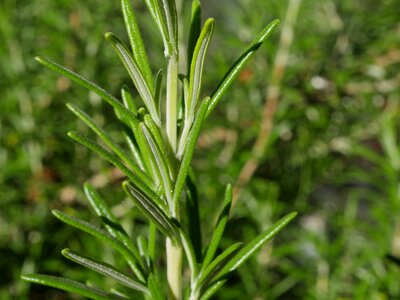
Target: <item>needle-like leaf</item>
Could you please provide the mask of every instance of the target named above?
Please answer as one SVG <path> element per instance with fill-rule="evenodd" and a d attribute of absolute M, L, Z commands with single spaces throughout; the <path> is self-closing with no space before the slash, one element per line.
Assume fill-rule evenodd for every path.
<path fill-rule="evenodd" d="M 199 0 L 193 0 L 192 3 L 190 31 L 189 33 L 188 48 L 187 53 L 188 61 L 187 66 L 188 64 L 188 73 L 190 73 L 190 68 L 192 60 L 194 50 L 196 46 L 196 43 L 199 37 L 201 29 L 201 5 Z"/>
<path fill-rule="evenodd" d="M 194 51 L 193 56 L 191 63 L 189 82 L 189 97 L 190 115 L 194 115 L 200 93 L 200 90 L 202 81 L 203 69 L 205 57 L 214 28 L 215 23 L 214 19 L 211 18 L 206 20 L 206 21 L 201 32 Z"/>
<path fill-rule="evenodd" d="M 227 90 L 231 85 L 245 65 L 275 29 L 279 23 L 279 20 L 274 20 L 265 27 L 261 32 L 256 39 L 240 57 L 236 60 L 212 94 L 211 98 L 211 102 L 207 112 L 206 119 L 218 103 Z"/>
<path fill-rule="evenodd" d="M 73 104 L 67 102 L 67 107 L 78 117 L 92 129 L 104 142 L 112 151 L 132 169 L 133 169 L 134 173 L 138 174 L 139 177 L 143 178 L 147 176 L 135 163 L 116 143 L 107 133 L 106 131 L 99 127 L 93 119 L 83 111 Z"/>
<path fill-rule="evenodd" d="M 42 57 L 34 57 L 38 62 L 52 70 L 57 72 L 75 82 L 98 95 L 112 106 L 123 116 L 129 121 L 136 119 L 135 115 L 124 107 L 116 98 L 100 87 L 84 78 L 80 75 L 50 60 L 46 59 Z"/>
<path fill-rule="evenodd" d="M 139 173 L 135 174 L 130 170 L 113 154 L 109 152 L 91 140 L 75 132 L 71 131 L 67 133 L 69 137 L 90 149 L 98 154 L 104 158 L 119 169 L 132 181 L 143 188 L 143 186 L 148 186 L 152 184 L 149 178 L 143 176 Z"/>
<path fill-rule="evenodd" d="M 131 238 L 120 224 L 112 212 L 110 207 L 107 204 L 100 196 L 97 192 L 89 183 L 84 183 L 84 191 L 86 196 L 94 210 L 101 220 L 105 228 L 111 236 L 117 239 L 122 243 L 134 254 L 137 261 L 140 262 L 142 267 L 144 266 L 142 263 L 141 257 L 138 251 Z"/>
<path fill-rule="evenodd" d="M 207 283 L 212 281 L 213 279 L 218 273 L 228 262 L 242 247 L 243 243 L 239 242 L 234 244 L 229 247 L 219 255 L 217 256 L 215 260 L 210 263 L 206 268 L 202 270 L 201 274 L 197 281 L 197 287 L 200 287 L 199 288 L 204 285 L 207 285 Z"/>
<path fill-rule="evenodd" d="M 149 290 L 143 284 L 132 279 L 129 276 L 118 270 L 114 267 L 108 264 L 99 261 L 95 259 L 88 256 L 77 253 L 69 249 L 65 249 L 61 251 L 65 257 L 73 261 L 108 277 L 112 278 L 127 287 L 131 288 L 131 289 L 140 291 L 144 293 L 149 294 Z"/>
<path fill-rule="evenodd" d="M 188 222 L 188 233 L 196 255 L 196 259 L 199 263 L 202 258 L 202 239 L 200 217 L 200 213 L 198 192 L 194 178 L 193 172 L 189 172 L 187 179 L 187 192 L 186 203 L 187 219 L 191 221 Z"/>
<path fill-rule="evenodd" d="M 185 142 L 188 134 L 193 122 L 197 107 L 198 100 L 200 95 L 200 91 L 202 80 L 204 62 L 208 47 L 213 32 L 215 21 L 211 18 L 206 21 L 196 45 L 194 50 L 192 59 L 191 64 L 189 82 L 189 89 L 188 93 L 185 98 L 185 114 L 184 125 L 179 144 L 181 148 Z"/>
<path fill-rule="evenodd" d="M 163 69 L 160 69 L 158 73 L 157 74 L 156 78 L 155 95 L 155 99 L 156 105 L 158 109 L 158 112 L 161 116 L 161 99 L 162 95 L 163 79 Z"/>
<path fill-rule="evenodd" d="M 126 47 L 114 34 L 109 32 L 105 34 L 105 38 L 112 46 L 127 70 L 141 97 L 154 121 L 160 126 L 161 126 L 160 118 L 159 117 L 155 106 L 155 102 L 152 91 L 146 81 L 144 75 L 139 67 L 137 63 L 131 55 L 129 51 Z"/>
<path fill-rule="evenodd" d="M 229 262 L 222 270 L 218 276 L 219 278 L 241 266 L 248 258 L 264 244 L 270 240 L 281 230 L 297 216 L 297 212 L 292 212 L 281 219 L 273 225 L 268 229 L 262 233 L 241 249 Z"/>
<path fill-rule="evenodd" d="M 212 260 L 217 250 L 225 229 L 226 224 L 229 218 L 229 214 L 232 202 L 232 187 L 229 183 L 226 187 L 224 200 L 223 209 L 219 216 L 217 224 L 214 230 L 213 229 L 213 234 L 211 240 L 209 244 L 202 263 L 202 269 L 204 270 Z"/>
<path fill-rule="evenodd" d="M 91 235 L 108 244 L 121 254 L 125 258 L 132 269 L 134 270 L 135 274 L 140 274 L 139 280 L 143 281 L 144 277 L 141 272 L 137 264 L 137 260 L 134 254 L 126 247 L 122 243 L 115 239 L 111 236 L 105 231 L 101 229 L 96 227 L 89 223 L 85 221 L 75 217 L 69 216 L 57 210 L 52 210 L 53 215 L 61 221 L 67 224 Z"/>
<path fill-rule="evenodd" d="M 123 86 L 121 90 L 121 97 L 126 108 L 133 112 L 136 116 L 137 112 L 137 108 L 134 102 L 133 98 L 131 94 L 126 86 Z"/>
<path fill-rule="evenodd" d="M 175 185 L 174 192 L 174 203 L 178 202 L 186 182 L 186 179 L 195 148 L 202 124 L 203 124 L 204 117 L 208 107 L 210 99 L 211 98 L 207 97 L 203 101 L 200 107 L 190 133 L 188 136 L 187 143 L 185 144 L 183 157 L 179 169 Z"/>
<path fill-rule="evenodd" d="M 188 261 L 189 267 L 191 271 L 191 277 L 192 277 L 191 281 L 193 282 L 198 273 L 198 269 L 196 257 L 193 247 L 193 246 L 186 234 L 180 226 L 179 228 L 180 240 L 186 255 L 186 257 Z"/>
<path fill-rule="evenodd" d="M 156 225 L 158 229 L 173 240 L 177 242 L 178 232 L 176 226 L 158 205 L 142 191 L 136 186 L 126 181 L 123 184 L 123 188 L 125 192 L 128 196 L 131 201 L 135 204 L 146 217 Z"/>
<path fill-rule="evenodd" d="M 115 300 L 126 299 L 119 296 L 108 293 L 105 291 L 98 288 L 88 286 L 79 282 L 72 280 L 64 278 L 49 275 L 33 274 L 28 275 L 22 275 L 21 277 L 22 279 L 30 282 L 48 286 L 60 289 L 65 291 L 70 292 L 76 293 L 88 298 L 96 300 Z"/>
<path fill-rule="evenodd" d="M 159 0 L 145 0 L 145 2 L 151 14 L 154 21 L 157 25 L 162 38 L 163 39 L 164 47 L 167 51 L 170 47 L 170 43 L 167 26 L 166 23 L 165 16 L 159 2 Z"/>
<path fill-rule="evenodd" d="M 125 23 L 131 46 L 133 55 L 135 60 L 138 64 L 142 73 L 143 74 L 148 85 L 151 90 L 154 90 L 154 86 L 153 77 L 150 66 L 148 57 L 145 48 L 141 34 L 137 24 L 136 19 L 129 0 L 121 0 L 121 5 Z"/>
<path fill-rule="evenodd" d="M 147 128 L 145 124 L 141 123 L 140 125 L 142 132 L 145 137 L 149 147 L 150 151 L 149 151 L 154 159 L 154 162 L 157 167 L 156 168 L 157 174 L 159 174 L 160 178 L 164 191 L 164 195 L 166 195 L 167 201 L 170 207 L 172 206 L 172 196 L 171 192 L 172 192 L 171 188 L 172 184 L 169 174 L 170 174 L 167 163 L 165 160 L 165 155 L 163 155 L 153 137 Z"/>
<path fill-rule="evenodd" d="M 228 279 L 224 279 L 226 278 L 219 280 L 212 284 L 204 293 L 200 298 L 200 300 L 207 300 L 211 298 L 218 290 L 220 288 L 224 285 L 227 280 Z"/>

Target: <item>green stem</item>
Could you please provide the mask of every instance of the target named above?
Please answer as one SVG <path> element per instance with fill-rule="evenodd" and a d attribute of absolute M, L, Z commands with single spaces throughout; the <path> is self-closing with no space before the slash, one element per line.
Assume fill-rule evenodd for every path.
<path fill-rule="evenodd" d="M 182 257 L 183 253 L 181 245 L 174 244 L 171 240 L 167 238 L 166 241 L 167 266 L 167 276 L 169 288 L 169 299 L 174 300 L 182 300 Z"/>
<path fill-rule="evenodd" d="M 178 57 L 179 56 L 175 55 L 168 58 L 167 78 L 166 113 L 166 126 L 167 136 L 172 149 L 174 153 L 176 153 L 177 143 L 177 108 L 178 100 L 177 102 L 178 94 Z"/>

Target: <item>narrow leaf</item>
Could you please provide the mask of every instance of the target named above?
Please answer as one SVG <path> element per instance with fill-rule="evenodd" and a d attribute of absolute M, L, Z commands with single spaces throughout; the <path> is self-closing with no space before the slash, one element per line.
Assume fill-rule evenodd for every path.
<path fill-rule="evenodd" d="M 106 33 L 105 36 L 106 39 L 112 46 L 127 70 L 141 97 L 154 121 L 160 126 L 161 124 L 155 105 L 155 102 L 152 91 L 148 85 L 137 63 L 131 55 L 129 51 L 123 43 L 112 33 Z"/>
<path fill-rule="evenodd" d="M 207 300 L 211 298 L 218 290 L 220 288 L 224 285 L 227 280 L 228 279 L 224 279 L 226 278 L 219 280 L 212 284 L 205 292 L 201 297 L 200 300 Z"/>
<path fill-rule="evenodd" d="M 34 57 L 38 62 L 52 70 L 57 72 L 75 82 L 98 95 L 112 106 L 123 116 L 129 121 L 136 119 L 135 115 L 124 107 L 116 98 L 100 87 L 84 78 L 80 75 L 50 60 L 40 57 Z"/>
<path fill-rule="evenodd" d="M 146 126 L 142 123 L 140 126 L 144 136 L 145 136 L 147 142 L 151 153 L 153 158 L 154 158 L 157 172 L 159 175 L 164 191 L 165 196 L 166 194 L 167 200 L 171 208 L 172 202 L 171 187 L 172 183 L 169 175 L 169 171 L 167 163 L 164 158 L 165 157 L 160 150 Z"/>
<path fill-rule="evenodd" d="M 166 22 L 164 14 L 160 6 L 160 4 L 158 0 L 145 0 L 145 2 L 149 10 L 154 21 L 157 25 L 162 38 L 163 39 L 164 47 L 167 51 L 170 47 L 170 44 Z"/>
<path fill-rule="evenodd" d="M 133 55 L 140 68 L 141 71 L 144 76 L 147 83 L 151 90 L 154 90 L 154 86 L 153 77 L 150 66 L 148 57 L 145 48 L 141 34 L 137 24 L 136 19 L 129 0 L 121 0 L 121 5 L 125 23 L 131 46 Z"/>
<path fill-rule="evenodd" d="M 156 79 L 155 96 L 155 100 L 158 110 L 158 112 L 161 116 L 161 101 L 162 93 L 163 77 L 163 71 L 161 68 L 157 74 Z"/>
<path fill-rule="evenodd" d="M 79 254 L 69 249 L 65 249 L 61 251 L 65 257 L 75 262 L 106 276 L 110 277 L 127 287 L 131 288 L 131 289 L 140 291 L 147 294 L 149 293 L 149 290 L 142 284 L 132 279 L 127 275 L 118 270 L 114 267 L 108 264 L 104 263 L 85 255 Z"/>
<path fill-rule="evenodd" d="M 164 157 L 168 157 L 167 153 L 168 153 L 166 149 L 165 148 L 162 136 L 159 129 L 150 116 L 151 115 L 146 114 L 143 119 L 145 124 L 147 128 L 150 132 L 155 143 L 163 156 Z"/>
<path fill-rule="evenodd" d="M 207 284 L 207 283 L 212 281 L 213 279 L 218 273 L 228 262 L 242 247 L 243 243 L 239 242 L 234 244 L 229 247 L 224 251 L 202 271 L 202 272 L 197 282 L 197 286 L 200 287 Z"/>
<path fill-rule="evenodd" d="M 127 109 L 128 109 L 136 115 L 137 113 L 137 108 L 134 102 L 133 98 L 131 94 L 126 86 L 123 86 L 121 90 L 121 97 L 124 104 Z"/>
<path fill-rule="evenodd" d="M 213 110 L 227 90 L 231 85 L 245 65 L 275 29 L 279 23 L 279 20 L 274 20 L 265 27 L 258 36 L 257 38 L 245 52 L 236 60 L 212 94 L 211 98 L 211 102 L 207 112 L 206 117 L 207 118 L 211 112 Z"/>
<path fill-rule="evenodd" d="M 150 223 L 149 227 L 148 242 L 148 253 L 149 257 L 152 262 L 155 260 L 156 244 L 156 239 L 157 229 L 154 223 Z"/>
<path fill-rule="evenodd" d="M 177 13 L 175 4 L 175 0 L 161 0 L 165 18 L 168 36 L 168 40 L 170 44 L 171 50 L 169 51 L 169 55 L 172 55 L 177 54 L 178 33 L 178 28 Z"/>
<path fill-rule="evenodd" d="M 109 148 L 135 172 L 139 177 L 143 178 L 147 176 L 135 163 L 116 143 L 103 129 L 98 126 L 92 118 L 83 111 L 73 104 L 67 103 L 67 107 L 77 116 L 93 130 L 104 142 Z"/>
<path fill-rule="evenodd" d="M 160 288 L 160 284 L 154 274 L 150 274 L 148 280 L 148 287 L 150 291 L 151 295 L 151 300 L 165 300 L 166 298 L 166 297 L 162 295 L 162 289 Z"/>
<path fill-rule="evenodd" d="M 232 202 L 232 187 L 229 183 L 226 187 L 224 201 L 223 209 L 219 216 L 217 224 L 214 230 L 213 229 L 213 234 L 210 242 L 207 249 L 202 265 L 202 269 L 206 268 L 213 259 L 223 235 L 227 222 L 229 218 L 229 214 Z"/>
<path fill-rule="evenodd" d="M 23 275 L 20 277 L 24 280 L 34 283 L 48 286 L 60 289 L 69 292 L 76 293 L 88 298 L 98 300 L 107 300 L 114 299 L 112 300 L 126 299 L 116 295 L 110 294 L 105 291 L 98 288 L 88 286 L 79 282 L 64 278 L 49 275 L 33 274 L 28 275 Z"/>
<path fill-rule="evenodd" d="M 192 245 L 186 234 L 181 227 L 179 228 L 180 240 L 181 242 L 186 255 L 191 273 L 192 278 L 191 282 L 193 282 L 196 276 L 197 276 L 198 270 L 197 262 L 195 253 Z"/>
<path fill-rule="evenodd" d="M 190 72 L 190 67 L 192 60 L 194 50 L 196 46 L 196 43 L 199 37 L 201 29 L 201 5 L 199 0 L 193 0 L 192 3 L 191 18 L 191 22 L 189 36 L 187 55 L 188 57 L 188 75 Z"/>
<path fill-rule="evenodd" d="M 149 189 L 148 185 L 153 185 L 147 177 L 140 177 L 140 174 L 135 174 L 130 170 L 114 155 L 98 145 L 91 140 L 75 132 L 70 131 L 72 132 L 68 132 L 68 136 L 74 140 L 85 146 L 98 154 L 115 166 L 119 169 L 132 181 L 143 189 L 144 188 Z"/>
<path fill-rule="evenodd" d="M 126 181 L 123 184 L 123 188 L 125 192 L 132 201 L 140 210 L 144 215 L 156 225 L 159 230 L 172 239 L 176 241 L 178 235 L 177 230 L 174 224 L 159 206 L 150 198 L 137 187 Z"/>
<path fill-rule="evenodd" d="M 188 233 L 194 249 L 196 256 L 196 261 L 201 261 L 202 257 L 202 239 L 200 217 L 199 202 L 197 189 L 196 185 L 194 181 L 194 176 L 192 172 L 190 172 L 187 178 L 187 202 L 186 207 L 188 223 Z"/>
<path fill-rule="evenodd" d="M 219 276 L 223 276 L 225 273 L 230 272 L 236 269 L 242 265 L 248 258 L 264 244 L 270 240 L 281 230 L 290 222 L 297 216 L 297 212 L 292 212 L 284 217 L 273 225 L 268 229 L 254 239 L 248 244 L 239 251 L 231 261 L 224 267 Z"/>
<path fill-rule="evenodd" d="M 137 145 L 132 138 L 129 133 L 125 132 L 124 133 L 124 137 L 129 148 L 131 153 L 139 167 L 142 171 L 145 171 L 146 170 L 144 161 L 140 152 Z"/>
<path fill-rule="evenodd" d="M 132 241 L 130 237 L 118 221 L 107 204 L 100 196 L 97 192 L 89 183 L 84 183 L 84 191 L 86 196 L 94 210 L 101 220 L 104 226 L 108 232 L 111 236 L 117 239 L 133 253 L 135 257 L 138 262 L 142 263 L 141 257 L 137 249 Z M 140 265 L 143 267 L 143 264 Z"/>
<path fill-rule="evenodd" d="M 178 202 L 181 195 L 183 189 L 185 185 L 188 172 L 195 148 L 200 131 L 204 118 L 206 112 L 209 104 L 210 98 L 207 98 L 203 100 L 198 113 L 187 140 L 187 144 L 185 145 L 183 157 L 179 169 L 174 190 L 174 203 Z"/>
<path fill-rule="evenodd" d="M 194 115 L 199 97 L 202 80 L 203 69 L 205 57 L 214 28 L 215 20 L 211 18 L 207 19 L 202 30 L 196 45 L 191 63 L 189 82 L 190 115 Z"/>
<path fill-rule="evenodd" d="M 67 224 L 91 235 L 108 244 L 122 255 L 126 260 L 132 269 L 137 275 L 142 273 L 137 265 L 137 261 L 133 253 L 126 247 L 122 243 L 115 239 L 111 236 L 105 231 L 101 229 L 96 227 L 89 223 L 85 221 L 75 217 L 69 216 L 57 210 L 52 210 L 52 214 L 61 221 Z M 143 275 L 140 275 L 139 280 L 143 280 Z"/>

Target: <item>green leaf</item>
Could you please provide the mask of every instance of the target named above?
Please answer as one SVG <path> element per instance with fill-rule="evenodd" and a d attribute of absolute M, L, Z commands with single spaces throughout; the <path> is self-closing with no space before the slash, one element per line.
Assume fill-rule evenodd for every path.
<path fill-rule="evenodd" d="M 211 98 L 211 102 L 207 112 L 206 117 L 207 118 L 211 112 L 213 110 L 227 90 L 232 84 L 235 79 L 242 69 L 244 68 L 246 64 L 255 53 L 275 29 L 279 23 L 279 20 L 274 20 L 265 27 L 258 36 L 257 38 L 243 54 L 238 58 L 225 75 L 215 90 L 212 94 Z"/>
<path fill-rule="evenodd" d="M 196 45 L 191 63 L 190 75 L 189 80 L 189 101 L 190 111 L 189 115 L 192 116 L 194 115 L 199 97 L 202 80 L 203 69 L 205 57 L 214 28 L 215 23 L 214 19 L 210 18 L 211 19 L 207 19 L 202 30 L 199 38 Z"/>
<path fill-rule="evenodd" d="M 162 136 L 159 129 L 154 122 L 150 116 L 151 115 L 146 114 L 143 119 L 146 126 L 148 130 L 149 130 L 154 141 L 157 146 L 163 157 L 167 158 L 168 156 L 168 152 L 165 148 Z"/>
<path fill-rule="evenodd" d="M 139 150 L 137 145 L 132 138 L 129 133 L 125 132 L 124 133 L 124 137 L 131 153 L 140 169 L 143 171 L 145 171 L 146 170 L 145 163 Z"/>
<path fill-rule="evenodd" d="M 163 189 L 167 199 L 167 202 L 171 208 L 172 205 L 172 197 L 171 193 L 172 187 L 171 189 L 172 183 L 169 174 L 169 170 L 167 162 L 165 160 L 165 155 L 163 155 L 153 137 L 145 125 L 144 123 L 140 124 L 141 128 L 149 147 L 150 151 L 149 151 L 152 155 L 156 168 L 157 173 L 159 174 Z"/>
<path fill-rule="evenodd" d="M 80 75 L 50 60 L 40 57 L 34 57 L 38 62 L 52 70 L 57 72 L 75 82 L 98 95 L 112 106 L 123 116 L 129 121 L 136 119 L 135 115 L 123 106 L 116 98 L 100 87 L 84 78 Z"/>
<path fill-rule="evenodd" d="M 125 23 L 131 46 L 133 55 L 140 68 L 142 74 L 143 74 L 148 85 L 151 90 L 154 90 L 154 86 L 153 77 L 150 66 L 149 61 L 140 31 L 138 27 L 134 13 L 130 4 L 130 0 L 121 0 L 121 5 Z"/>
<path fill-rule="evenodd" d="M 148 253 L 149 257 L 152 262 L 155 260 L 156 244 L 156 239 L 157 229 L 154 223 L 150 223 L 149 227 L 148 242 Z"/>
<path fill-rule="evenodd" d="M 188 261 L 189 267 L 191 271 L 191 278 L 192 276 L 191 282 L 193 282 L 198 272 L 198 267 L 195 253 L 193 247 L 193 246 L 186 234 L 180 226 L 179 228 L 180 240 L 182 245 L 185 252 L 186 257 Z"/>
<path fill-rule="evenodd" d="M 273 225 L 268 229 L 254 239 L 248 244 L 239 251 L 229 262 L 223 269 L 218 276 L 219 277 L 223 276 L 223 275 L 236 269 L 242 265 L 245 261 L 264 244 L 269 241 L 281 230 L 290 222 L 297 216 L 297 212 L 292 212 L 284 217 Z"/>
<path fill-rule="evenodd" d="M 217 224 L 214 230 L 213 229 L 213 234 L 211 240 L 209 244 L 202 263 L 202 269 L 206 268 L 213 259 L 223 235 L 229 216 L 231 206 L 232 202 L 232 187 L 229 183 L 226 187 L 224 200 L 223 209 L 219 216 Z"/>
<path fill-rule="evenodd" d="M 162 100 L 161 102 L 162 95 L 162 91 L 163 77 L 163 71 L 161 68 L 157 74 L 156 79 L 155 97 L 156 105 L 157 105 L 159 114 L 161 115 L 161 108 Z"/>
<path fill-rule="evenodd" d="M 177 54 L 178 52 L 177 47 L 178 49 L 178 26 L 177 13 L 175 4 L 175 0 L 161 0 L 165 18 L 165 22 L 167 30 L 168 36 L 168 40 L 170 44 L 171 49 L 169 53 L 167 54 L 172 55 Z M 158 2 L 157 0 L 155 1 Z"/>
<path fill-rule="evenodd" d="M 140 177 L 140 174 L 135 174 L 130 170 L 114 155 L 98 145 L 91 140 L 75 132 L 71 131 L 67 133 L 69 137 L 90 149 L 98 154 L 115 166 L 123 172 L 130 180 L 134 182 L 142 188 L 146 187 L 149 190 L 148 186 L 152 184 L 147 177 Z"/>
<path fill-rule="evenodd" d="M 97 272 L 108 277 L 112 278 L 127 287 L 131 288 L 131 289 L 140 291 L 147 294 L 150 293 L 146 286 L 130 278 L 129 276 L 118 270 L 114 267 L 108 264 L 99 261 L 95 259 L 88 256 L 77 253 L 69 249 L 65 249 L 61 251 L 65 257 L 73 261 Z"/>
<path fill-rule="evenodd" d="M 199 288 L 204 285 L 207 285 L 207 283 L 212 281 L 213 279 L 218 273 L 228 262 L 242 247 L 243 243 L 239 242 L 234 244 L 229 247 L 224 251 L 213 261 L 204 269 L 203 268 L 201 274 L 199 277 L 196 284 Z"/>
<path fill-rule="evenodd" d="M 171 50 L 171 44 L 169 38 L 168 31 L 166 23 L 165 16 L 160 5 L 159 0 L 145 0 L 145 2 L 149 10 L 154 21 L 157 25 L 159 29 L 159 31 L 163 40 L 164 46 L 164 48 L 170 52 Z"/>
<path fill-rule="evenodd" d="M 151 295 L 151 300 L 165 300 L 166 298 L 165 296 L 163 297 L 160 286 L 160 284 L 154 274 L 150 274 L 148 280 L 148 287 L 150 291 Z"/>
<path fill-rule="evenodd" d="M 198 113 L 187 140 L 187 142 L 184 148 L 184 152 L 182 160 L 179 169 L 175 185 L 174 192 L 174 203 L 177 203 L 179 200 L 183 189 L 185 185 L 188 172 L 195 148 L 202 124 L 203 124 L 204 117 L 208 107 L 210 99 L 208 96 L 207 98 L 203 100 L 199 109 Z"/>
<path fill-rule="evenodd" d="M 92 118 L 83 111 L 73 104 L 67 103 L 67 107 L 78 117 L 92 129 L 104 142 L 112 151 L 132 169 L 133 169 L 134 173 L 138 174 L 139 177 L 144 178 L 147 176 L 135 163 L 116 143 L 103 129 L 98 126 Z"/>
<path fill-rule="evenodd" d="M 105 38 L 111 45 L 117 54 L 124 65 L 137 89 L 151 116 L 158 126 L 162 126 L 155 106 L 155 102 L 152 91 L 148 85 L 142 72 L 137 63 L 131 55 L 129 51 L 126 47 L 114 34 L 109 32 L 105 34 Z"/>
<path fill-rule="evenodd" d="M 86 196 L 94 210 L 101 220 L 105 228 L 111 236 L 118 240 L 133 253 L 136 259 L 141 265 L 143 268 L 142 260 L 137 248 L 135 246 L 130 237 L 118 221 L 107 204 L 100 196 L 97 192 L 89 183 L 84 183 L 84 191 Z M 137 275 L 139 279 L 144 280 L 144 277 L 140 278 L 141 273 Z"/>
<path fill-rule="evenodd" d="M 186 91 L 186 83 L 183 79 L 185 107 L 185 114 L 183 130 L 180 138 L 178 151 L 182 151 L 182 148 L 185 143 L 190 129 L 192 125 L 198 104 L 198 100 L 200 95 L 201 83 L 202 81 L 203 69 L 205 57 L 215 24 L 214 19 L 208 19 L 205 23 L 195 48 L 192 59 L 191 64 L 189 82 L 189 92 Z"/>
<path fill-rule="evenodd" d="M 57 210 L 52 210 L 52 214 L 61 221 L 67 224 L 91 235 L 108 244 L 122 255 L 136 274 L 141 274 L 140 269 L 137 264 L 137 260 L 134 254 L 124 245 L 122 243 L 111 236 L 105 231 L 101 229 L 96 227 L 89 223 L 85 221 L 75 217 L 69 216 Z M 139 279 L 144 278 L 142 274 Z"/>
<path fill-rule="evenodd" d="M 207 300 L 211 298 L 218 290 L 220 288 L 224 285 L 227 280 L 228 279 L 222 279 L 218 281 L 217 281 L 210 286 L 201 297 L 200 300 Z"/>
<path fill-rule="evenodd" d="M 126 299 L 116 295 L 110 294 L 105 291 L 98 288 L 88 286 L 79 282 L 64 278 L 54 276 L 37 274 L 31 274 L 27 275 L 23 275 L 20 277 L 24 280 L 34 283 L 48 286 L 60 289 L 69 292 L 76 293 L 88 298 L 98 300 L 107 300 L 114 299 L 112 300 Z"/>
<path fill-rule="evenodd" d="M 194 177 L 193 172 L 190 172 L 187 178 L 187 188 L 186 207 L 188 223 L 188 233 L 194 249 L 196 256 L 196 261 L 201 261 L 202 257 L 202 239 L 200 217 L 199 202 L 197 189 L 196 185 L 194 181 Z"/>
<path fill-rule="evenodd" d="M 188 62 L 187 64 L 189 69 L 187 73 L 190 73 L 190 68 L 192 60 L 194 50 L 196 46 L 196 43 L 199 37 L 201 29 L 201 5 L 199 0 L 193 0 L 192 3 L 191 18 L 191 22 L 189 35 L 188 46 L 187 54 L 188 58 Z"/>
<path fill-rule="evenodd" d="M 121 97 L 126 108 L 128 109 L 136 115 L 137 113 L 137 108 L 134 102 L 133 98 L 131 94 L 126 86 L 123 86 L 121 90 Z"/>
<path fill-rule="evenodd" d="M 156 225 L 158 229 L 173 240 L 177 242 L 178 232 L 176 227 L 174 224 L 161 208 L 147 195 L 137 187 L 126 181 L 123 184 L 123 188 L 125 192 L 132 201 L 146 217 Z"/>

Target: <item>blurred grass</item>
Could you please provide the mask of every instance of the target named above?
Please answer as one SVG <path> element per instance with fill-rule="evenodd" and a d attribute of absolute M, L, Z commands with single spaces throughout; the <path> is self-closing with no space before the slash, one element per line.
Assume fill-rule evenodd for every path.
<path fill-rule="evenodd" d="M 399 0 L 360 1 L 303 0 L 293 32 L 294 38 L 289 50 L 288 62 L 280 86 L 281 92 L 268 145 L 256 172 L 239 199 L 224 246 L 237 239 L 247 241 L 287 211 L 298 210 L 301 217 L 241 270 L 218 295 L 216 299 L 400 299 L 399 267 L 384 258 L 387 253 L 400 257 L 399 141 L 400 43 Z M 119 175 L 106 164 L 66 138 L 66 130 L 89 131 L 65 109 L 65 102 L 73 102 L 89 112 L 101 124 L 113 132 L 117 129 L 109 109 L 98 98 L 37 65 L 32 58 L 36 55 L 47 56 L 73 69 L 118 95 L 120 84 L 129 82 L 123 69 L 103 39 L 104 32 L 113 31 L 125 38 L 119 6 L 115 3 L 94 1 L 4 0 L 0 4 L 0 133 L 1 137 L 0 158 L 0 299 L 70 299 L 65 294 L 46 288 L 28 285 L 19 280 L 19 274 L 35 271 L 63 275 L 80 280 L 100 280 L 93 273 L 81 274 L 79 269 L 63 260 L 58 252 L 66 246 L 97 255 L 99 245 L 56 222 L 49 214 L 50 208 L 58 208 L 91 220 L 80 186 L 88 178 L 114 203 L 117 212 L 124 211 L 126 204 L 118 199 Z M 220 205 L 224 184 L 236 181 L 240 171 L 251 155 L 251 149 L 258 133 L 262 109 L 271 81 L 271 72 L 277 55 L 280 32 L 276 32 L 255 57 L 216 110 L 200 140 L 195 166 L 203 191 L 202 220 L 213 220 L 213 213 Z M 216 17 L 217 25 L 206 64 L 204 94 L 211 91 L 225 71 L 267 21 L 285 16 L 288 1 L 227 0 L 221 1 L 203 1 L 205 15 Z M 160 41 L 146 14 L 139 13 L 140 24 L 146 24 L 144 32 L 154 67 L 162 64 Z M 134 1 L 135 10 L 145 12 L 142 1 Z M 105 249 L 103 256 L 113 260 L 110 249 Z M 128 220 L 135 212 L 121 215 Z M 140 228 L 140 220 L 134 224 Z"/>

